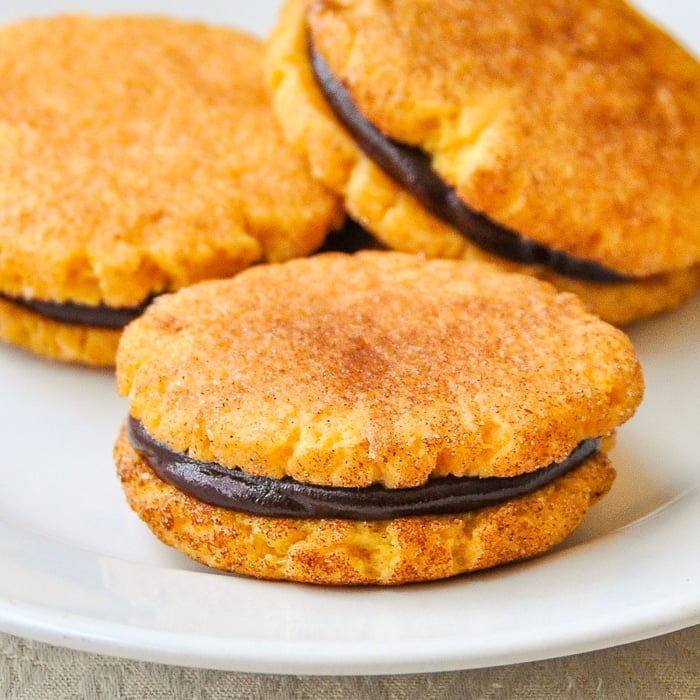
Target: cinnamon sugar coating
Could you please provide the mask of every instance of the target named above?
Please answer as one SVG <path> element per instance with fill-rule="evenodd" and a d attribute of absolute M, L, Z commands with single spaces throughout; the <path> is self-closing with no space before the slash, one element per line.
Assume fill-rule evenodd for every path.
<path fill-rule="evenodd" d="M 563 460 L 583 438 L 608 436 L 632 415 L 643 395 L 641 370 L 627 335 L 587 313 L 578 299 L 530 277 L 502 273 L 487 265 L 467 261 L 433 260 L 395 252 L 364 252 L 354 255 L 334 253 L 252 268 L 229 280 L 204 282 L 156 300 L 123 334 L 117 357 L 117 389 L 129 398 L 130 412 L 153 437 L 193 458 L 278 479 L 287 475 L 300 481 L 339 486 L 362 486 L 378 482 L 390 487 L 413 487 L 439 475 L 512 476 Z"/>
<path fill-rule="evenodd" d="M 69 15 L 23 21 L 0 28 L 0 290 L 7 295 L 48 301 L 126 307 L 138 304 L 155 294 L 185 286 L 201 279 L 231 275 L 258 261 L 283 260 L 315 250 L 341 215 L 336 198 L 310 176 L 305 162 L 287 145 L 273 116 L 261 69 L 262 47 L 260 40 L 231 29 L 155 17 Z"/>
<path fill-rule="evenodd" d="M 390 585 L 444 578 L 534 556 L 558 544 L 579 525 L 589 508 L 609 490 L 615 473 L 601 452 L 579 467 L 532 494 L 499 505 L 453 516 L 400 518 L 392 520 L 368 522 L 361 521 L 266 518 L 214 507 L 193 499 L 158 478 L 130 446 L 122 430 L 114 451 L 117 469 L 128 503 L 161 541 L 200 563 L 218 569 L 266 579 L 279 579 L 318 584 L 345 585 L 371 584 Z"/>
<path fill-rule="evenodd" d="M 342 196 L 348 212 L 392 248 L 434 256 L 491 258 L 426 210 L 379 169 L 352 140 L 330 111 L 312 76 L 307 55 L 307 19 L 314 45 L 349 91 L 360 112 L 386 135 L 430 152 L 434 168 L 469 207 L 539 243 L 640 279 L 614 285 L 573 281 L 543 268 L 519 265 L 519 271 L 546 278 L 561 288 L 577 287 L 590 309 L 619 325 L 676 306 L 693 293 L 700 282 L 700 237 L 695 222 L 700 212 L 700 65 L 682 47 L 620 0 L 544 3 L 534 17 L 529 5 L 516 0 L 499 3 L 498 11 L 482 0 L 435 2 L 362 0 L 355 2 L 287 0 L 267 44 L 267 74 L 274 91 L 275 110 L 289 141 L 308 156 L 315 176 Z"/>

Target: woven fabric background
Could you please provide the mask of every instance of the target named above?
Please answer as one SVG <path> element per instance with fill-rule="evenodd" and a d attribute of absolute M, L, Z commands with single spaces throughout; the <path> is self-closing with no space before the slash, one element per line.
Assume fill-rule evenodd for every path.
<path fill-rule="evenodd" d="M 5 700 L 90 700 L 94 699 L 153 700 L 308 700 L 319 698 L 326 700 L 400 700 L 416 698 L 421 700 L 526 699 L 531 700 L 562 698 L 586 700 L 593 698 L 618 699 L 700 700 L 700 625 L 656 638 L 605 650 L 545 661 L 483 669 L 415 675 L 348 677 L 261 675 L 176 667 L 84 653 L 0 634 L 0 699 Z"/>

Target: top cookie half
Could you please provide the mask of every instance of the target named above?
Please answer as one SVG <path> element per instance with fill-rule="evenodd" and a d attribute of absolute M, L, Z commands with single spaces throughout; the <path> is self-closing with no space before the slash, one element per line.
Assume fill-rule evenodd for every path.
<path fill-rule="evenodd" d="M 6 299 L 124 308 L 139 305 L 162 291 L 175 289 L 205 278 L 230 275 L 257 261 L 286 259 L 315 250 L 340 214 L 337 201 L 309 175 L 305 162 L 286 144 L 272 114 L 261 68 L 262 46 L 259 40 L 235 30 L 155 17 L 73 15 L 23 21 L 0 28 L 0 293 Z"/>
<path fill-rule="evenodd" d="M 392 247 L 453 257 L 494 252 L 476 246 L 428 208 L 408 183 L 397 183 L 377 166 L 372 149 L 351 133 L 319 87 L 317 67 L 311 68 L 312 56 L 318 57 L 356 111 L 391 146 L 405 146 L 424 154 L 432 171 L 472 213 L 546 251 L 604 269 L 616 283 L 646 295 L 673 291 L 685 276 L 689 292 L 697 282 L 700 245 L 697 220 L 700 209 L 700 66 L 686 50 L 620 0 L 539 3 L 536 8 L 517 0 L 392 1 L 375 0 L 331 1 L 288 0 L 268 44 L 269 77 L 275 89 L 278 115 L 290 140 L 305 150 L 318 177 L 341 193 L 349 210 Z M 537 256 L 520 260 L 506 254 L 504 261 L 525 266 L 567 288 L 592 287 L 588 279 L 543 264 Z M 611 294 L 611 284 L 603 277 L 597 291 Z"/>
<path fill-rule="evenodd" d="M 433 475 L 514 476 L 563 459 L 584 439 L 606 437 L 634 413 L 643 391 L 641 369 L 627 335 L 586 312 L 574 294 L 557 294 L 551 286 L 522 275 L 503 274 L 486 265 L 468 261 L 432 260 L 395 252 L 364 251 L 353 256 L 333 253 L 251 268 L 232 279 L 204 282 L 159 299 L 123 333 L 116 364 L 119 393 L 129 396 L 130 414 L 152 437 L 190 458 L 277 479 L 286 475 L 303 482 L 349 487 L 381 483 L 391 488 L 417 486 Z"/>

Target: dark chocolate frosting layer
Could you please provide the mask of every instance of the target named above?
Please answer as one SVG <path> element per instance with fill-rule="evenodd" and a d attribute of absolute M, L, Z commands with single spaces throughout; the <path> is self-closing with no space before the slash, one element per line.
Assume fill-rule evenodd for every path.
<path fill-rule="evenodd" d="M 513 261 L 526 264 L 543 265 L 562 275 L 594 282 L 625 282 L 633 279 L 591 260 L 575 257 L 523 237 L 516 232 L 494 222 L 486 216 L 469 208 L 458 196 L 454 189 L 442 180 L 432 168 L 429 155 L 420 149 L 386 137 L 358 111 L 344 85 L 337 79 L 324 59 L 314 48 L 309 38 L 309 53 L 312 70 L 319 86 L 333 112 L 366 154 L 395 181 L 415 196 L 418 201 L 437 217 L 449 224 L 474 244 L 488 252 Z"/>
<path fill-rule="evenodd" d="M 383 520 L 408 516 L 457 514 L 500 503 L 534 491 L 583 463 L 598 451 L 600 439 L 587 439 L 580 442 L 565 460 L 516 477 L 500 478 L 457 477 L 451 476 L 436 478 L 419 487 L 392 489 L 377 485 L 361 488 L 334 487 L 302 483 L 287 477 L 278 479 L 248 475 L 239 469 L 227 468 L 217 464 L 200 462 L 176 451 L 151 436 L 139 421 L 130 416 L 127 421 L 127 435 L 130 443 L 159 477 L 184 493 L 210 505 L 267 517 L 308 518 L 335 518 L 353 520 Z"/>
<path fill-rule="evenodd" d="M 25 309 L 62 323 L 96 327 L 118 329 L 123 327 L 143 313 L 149 302 L 131 307 L 110 307 L 106 305 L 89 306 L 70 302 L 60 303 L 14 297 L 0 293 L 0 297 Z"/>

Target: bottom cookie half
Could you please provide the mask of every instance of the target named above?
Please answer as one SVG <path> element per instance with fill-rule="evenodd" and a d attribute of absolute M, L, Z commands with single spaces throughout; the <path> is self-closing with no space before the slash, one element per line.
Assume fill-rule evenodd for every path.
<path fill-rule="evenodd" d="M 589 508 L 609 490 L 616 475 L 604 453 L 597 453 L 584 464 L 537 491 L 501 504 L 457 515 L 408 517 L 381 521 L 358 521 L 334 519 L 294 519 L 261 517 L 210 506 L 188 496 L 157 477 L 144 460 L 131 447 L 122 430 L 114 449 L 117 471 L 129 505 L 163 543 L 212 568 L 265 579 L 277 579 L 319 584 L 346 585 L 370 584 L 391 585 L 440 579 L 534 556 L 554 547 L 568 536 L 580 524 Z"/>
<path fill-rule="evenodd" d="M 0 299 L 0 339 L 25 349 L 44 358 L 63 362 L 76 363 L 100 367 L 109 367 L 113 366 L 122 329 L 105 328 L 76 324 L 63 323 L 26 309 L 8 300 Z"/>

